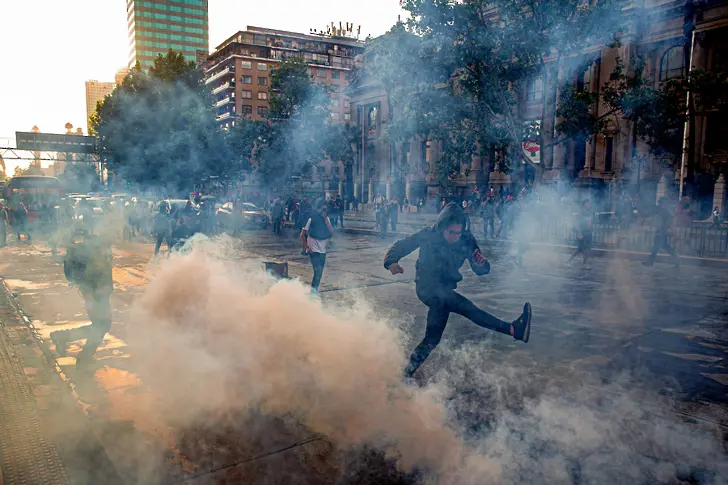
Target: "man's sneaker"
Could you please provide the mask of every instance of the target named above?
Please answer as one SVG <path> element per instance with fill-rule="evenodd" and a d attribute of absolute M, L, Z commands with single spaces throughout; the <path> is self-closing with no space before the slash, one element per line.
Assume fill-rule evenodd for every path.
<path fill-rule="evenodd" d="M 526 344 L 529 340 L 530 336 L 530 329 L 532 314 L 531 303 L 525 303 L 522 315 L 511 323 L 514 331 L 514 339 L 522 341 Z"/>
<path fill-rule="evenodd" d="M 51 332 L 50 337 L 51 341 L 55 344 L 56 352 L 60 357 L 65 357 L 67 354 L 67 346 L 69 342 L 65 335 L 62 331 L 58 331 L 54 332 Z"/>

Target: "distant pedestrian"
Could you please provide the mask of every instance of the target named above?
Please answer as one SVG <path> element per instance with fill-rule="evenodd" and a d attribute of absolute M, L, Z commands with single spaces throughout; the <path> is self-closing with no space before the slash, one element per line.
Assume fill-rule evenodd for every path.
<path fill-rule="evenodd" d="M 162 242 L 166 241 L 168 251 L 171 250 L 172 245 L 170 241 L 171 240 L 172 224 L 172 218 L 170 214 L 170 209 L 169 205 L 165 200 L 159 204 L 159 210 L 154 219 L 153 226 L 153 230 L 156 236 L 156 243 L 154 253 L 155 257 L 158 255 Z"/>
<path fill-rule="evenodd" d="M 273 225 L 273 234 L 277 235 L 281 235 L 281 228 L 283 220 L 284 214 L 284 208 L 282 202 L 280 198 L 276 198 L 272 206 L 271 211 L 271 217 Z"/>
<path fill-rule="evenodd" d="M 482 208 L 483 228 L 483 234 L 484 238 L 495 238 L 496 236 L 495 228 L 496 210 L 496 205 L 494 196 L 488 196 L 485 201 Z"/>
<path fill-rule="evenodd" d="M 390 202 L 387 215 L 393 232 L 396 232 L 397 228 L 398 218 L 399 207 L 396 198 Z"/>
<path fill-rule="evenodd" d="M 680 215 L 675 216 L 670 210 L 667 204 L 667 199 L 663 197 L 659 199 L 657 209 L 655 213 L 656 225 L 652 251 L 647 261 L 642 262 L 646 266 L 652 266 L 656 259 L 657 255 L 660 250 L 665 250 L 671 257 L 676 268 L 680 266 L 680 259 L 675 249 L 670 243 L 670 239 L 677 221 L 676 220 Z"/>
<path fill-rule="evenodd" d="M 28 211 L 22 201 L 18 200 L 11 211 L 11 223 L 14 231 L 17 235 L 17 240 L 21 241 L 21 235 L 25 234 L 27 241 L 31 241 L 31 236 L 27 229 Z"/>
<path fill-rule="evenodd" d="M 300 234 L 300 238 L 303 248 L 303 252 L 309 255 L 313 269 L 313 276 L 311 284 L 311 290 L 312 294 L 317 294 L 323 274 L 326 260 L 327 246 L 327 242 L 333 235 L 334 230 L 327 216 L 327 205 L 325 201 L 320 201 L 316 207 L 316 211 L 312 212 Z"/>
<path fill-rule="evenodd" d="M 577 255 L 581 254 L 583 258 L 582 268 L 586 270 L 591 269 L 588 264 L 590 252 L 593 242 L 593 216 L 590 199 L 586 199 L 582 203 L 577 223 L 577 234 L 578 242 L 577 247 L 573 252 L 567 261 L 567 266 L 570 266 L 572 261 Z"/>

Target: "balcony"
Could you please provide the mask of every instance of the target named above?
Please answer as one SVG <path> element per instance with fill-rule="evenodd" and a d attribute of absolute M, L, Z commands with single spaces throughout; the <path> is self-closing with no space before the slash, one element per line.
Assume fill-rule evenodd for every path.
<path fill-rule="evenodd" d="M 230 82 L 227 82 L 212 90 L 212 95 L 216 95 L 225 91 L 229 89 L 235 88 L 235 84 Z"/>
<path fill-rule="evenodd" d="M 219 108 L 227 104 L 234 103 L 235 101 L 236 100 L 232 97 L 228 96 L 223 99 L 220 100 L 214 105 Z"/>
<path fill-rule="evenodd" d="M 233 74 L 234 74 L 234 68 L 235 67 L 229 66 L 228 67 L 208 78 L 205 81 L 206 84 L 210 84 L 228 75 Z"/>
<path fill-rule="evenodd" d="M 216 117 L 217 122 L 224 121 L 233 117 L 233 114 L 230 112 L 226 112 Z"/>

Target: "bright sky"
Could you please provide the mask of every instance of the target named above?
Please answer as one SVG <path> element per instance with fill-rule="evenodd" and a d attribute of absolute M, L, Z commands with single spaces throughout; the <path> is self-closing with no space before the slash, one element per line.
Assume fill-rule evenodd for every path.
<path fill-rule="evenodd" d="M 85 80 L 113 82 L 115 72 L 125 66 L 128 55 L 125 0 L 0 0 L 0 146 L 15 146 L 15 131 L 29 131 L 36 124 L 43 132 L 65 133 L 64 125 L 68 122 L 86 131 L 85 108 Z M 312 28 L 324 28 L 332 22 L 349 21 L 362 26 L 362 40 L 368 34 L 375 36 L 385 33 L 396 21 L 401 11 L 398 0 L 278 0 L 265 0 L 261 3 L 245 0 L 210 0 L 209 27 L 211 49 L 239 30 L 243 30 L 249 25 L 307 33 Z M 8 161 L 8 172 L 12 173 L 14 164 Z"/>

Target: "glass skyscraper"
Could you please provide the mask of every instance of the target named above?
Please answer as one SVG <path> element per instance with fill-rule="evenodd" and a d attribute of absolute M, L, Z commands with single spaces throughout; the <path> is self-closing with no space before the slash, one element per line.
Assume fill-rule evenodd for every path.
<path fill-rule="evenodd" d="M 206 58 L 209 52 L 208 21 L 208 0 L 127 0 L 127 16 L 130 42 L 129 67 L 133 67 L 139 61 L 143 67 L 151 66 L 158 55 L 167 53 L 169 48 L 182 53 L 187 60 L 196 61 Z"/>

